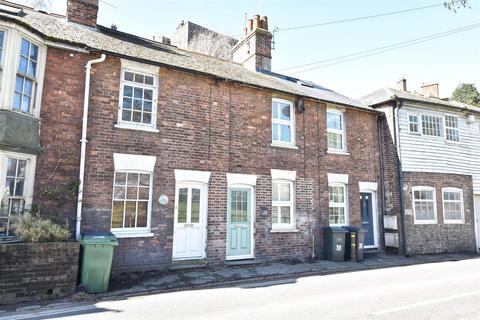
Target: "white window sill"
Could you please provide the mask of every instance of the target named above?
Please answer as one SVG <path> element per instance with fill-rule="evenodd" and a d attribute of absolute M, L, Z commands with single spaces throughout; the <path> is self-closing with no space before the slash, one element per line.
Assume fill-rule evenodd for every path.
<path fill-rule="evenodd" d="M 300 231 L 297 229 L 272 229 L 271 228 L 270 233 L 297 233 Z"/>
<path fill-rule="evenodd" d="M 414 224 L 417 225 L 426 225 L 437 224 L 437 221 L 414 221 Z"/>
<path fill-rule="evenodd" d="M 328 148 L 327 153 L 331 154 L 346 155 L 350 155 L 350 153 L 344 151 L 334 150 L 329 149 Z"/>
<path fill-rule="evenodd" d="M 452 220 L 444 220 L 444 224 L 465 224 L 465 222 L 464 221 L 456 220 L 458 221 Z"/>
<path fill-rule="evenodd" d="M 153 237 L 154 235 L 153 233 L 145 231 L 139 232 L 132 231 L 130 232 L 125 232 L 113 231 L 112 229 L 112 232 L 115 236 L 117 238 L 138 238 Z"/>
<path fill-rule="evenodd" d="M 297 146 L 293 144 L 284 143 L 276 142 L 272 142 L 269 146 L 283 148 L 294 149 L 298 149 L 298 146 Z"/>
<path fill-rule="evenodd" d="M 157 133 L 160 131 L 157 129 L 152 127 L 137 125 L 121 123 L 118 123 L 113 126 L 116 128 L 123 129 L 136 130 L 140 131 L 153 132 Z"/>

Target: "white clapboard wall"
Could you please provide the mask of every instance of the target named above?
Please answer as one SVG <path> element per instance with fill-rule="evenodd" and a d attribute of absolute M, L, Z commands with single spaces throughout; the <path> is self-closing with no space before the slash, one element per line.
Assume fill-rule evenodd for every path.
<path fill-rule="evenodd" d="M 405 102 L 403 107 L 399 111 L 399 121 L 400 151 L 402 162 L 402 167 L 404 171 L 413 171 L 460 174 L 472 175 L 474 193 L 480 194 L 480 117 L 476 116 L 475 122 L 471 124 L 467 124 L 467 114 L 453 109 L 433 108 L 429 106 Z M 420 134 L 413 134 L 409 132 L 408 114 L 429 114 L 442 117 L 444 119 L 445 114 L 457 115 L 459 118 L 459 124 L 460 142 L 455 142 L 447 141 L 445 137 L 445 124 L 443 120 L 442 133 L 442 137 L 436 137 Z M 418 120 L 421 122 L 421 115 Z"/>

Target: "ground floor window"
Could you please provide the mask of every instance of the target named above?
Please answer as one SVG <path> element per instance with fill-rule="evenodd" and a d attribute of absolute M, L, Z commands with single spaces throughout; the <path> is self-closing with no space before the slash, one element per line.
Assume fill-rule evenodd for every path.
<path fill-rule="evenodd" d="M 443 207 L 444 219 L 444 223 L 464 223 L 464 215 L 463 196 L 463 192 L 461 189 L 453 188 L 443 188 L 442 191 Z"/>
<path fill-rule="evenodd" d="M 293 228 L 294 224 L 294 200 L 293 202 L 294 189 L 293 182 L 286 180 L 272 180 L 272 229 L 278 229 Z"/>
<path fill-rule="evenodd" d="M 14 216 L 24 212 L 28 206 L 31 199 L 34 173 L 33 171 L 35 159 L 34 156 L 10 153 L 4 153 L 0 152 L 0 177 L 1 181 L 0 188 L 0 237 L 11 235 L 11 223 Z"/>
<path fill-rule="evenodd" d="M 115 172 L 113 194 L 112 219 L 112 230 L 129 230 L 144 229 L 149 226 L 151 191 L 151 174 L 139 172 Z"/>
<path fill-rule="evenodd" d="M 413 200 L 414 222 L 417 224 L 428 224 L 437 222 L 436 205 L 436 195 L 435 188 L 429 187 L 412 187 L 413 196 Z"/>
<path fill-rule="evenodd" d="M 348 220 L 347 198 L 346 189 L 347 189 L 345 184 L 335 183 L 337 184 L 329 184 L 329 226 L 342 226 L 348 224 Z"/>

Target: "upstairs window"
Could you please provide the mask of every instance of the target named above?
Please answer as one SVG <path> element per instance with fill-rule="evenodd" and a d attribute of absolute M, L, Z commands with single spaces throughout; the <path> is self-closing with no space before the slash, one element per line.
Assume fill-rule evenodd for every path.
<path fill-rule="evenodd" d="M 152 127 L 155 127 L 156 107 L 156 77 L 151 74 L 146 74 L 128 70 L 124 70 L 123 72 L 121 88 L 121 109 L 119 122 Z"/>
<path fill-rule="evenodd" d="M 461 189 L 453 188 L 443 188 L 442 191 L 443 204 L 444 218 L 444 223 L 464 223 L 464 215 L 463 196 L 463 192 Z"/>
<path fill-rule="evenodd" d="M 442 118 L 437 116 L 427 115 L 422 115 L 422 133 L 425 135 L 440 137 L 441 136 L 442 126 Z"/>
<path fill-rule="evenodd" d="M 446 140 L 458 142 L 459 140 L 459 128 L 458 117 L 456 116 L 449 115 L 445 115 L 445 128 Z"/>
<path fill-rule="evenodd" d="M 327 123 L 328 145 L 328 151 L 345 152 L 345 138 L 344 117 L 344 113 L 339 111 L 333 110 L 327 110 Z"/>
<path fill-rule="evenodd" d="M 412 133 L 420 133 L 419 120 L 419 119 L 418 115 L 416 115 L 410 114 L 409 116 L 408 114 L 409 124 L 409 132 Z"/>
<path fill-rule="evenodd" d="M 37 73 L 38 55 L 39 47 L 26 39 L 22 38 L 20 49 L 20 55 L 15 83 L 13 102 L 13 110 L 27 113 L 31 113 L 33 109 L 37 78 Z"/>
<path fill-rule="evenodd" d="M 294 204 L 293 197 L 294 193 L 293 182 L 285 180 L 272 180 L 272 229 L 284 229 L 293 228 L 294 224 Z"/>
<path fill-rule="evenodd" d="M 433 224 L 437 222 L 436 205 L 436 200 L 435 189 L 431 187 L 413 187 L 412 191 L 413 193 L 413 202 L 414 220 L 415 224 Z"/>
<path fill-rule="evenodd" d="M 293 105 L 290 101 L 278 99 L 272 99 L 272 144 L 294 145 L 294 120 Z"/>

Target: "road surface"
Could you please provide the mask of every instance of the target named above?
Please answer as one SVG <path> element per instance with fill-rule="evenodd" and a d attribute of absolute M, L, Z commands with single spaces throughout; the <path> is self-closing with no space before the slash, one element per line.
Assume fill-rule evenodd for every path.
<path fill-rule="evenodd" d="M 230 288 L 202 289 L 149 295 L 112 301 L 104 301 L 91 305 L 73 305 L 64 308 L 3 315 L 8 320 L 32 319 L 106 320 L 115 319 L 260 319 L 449 319 L 480 319 L 480 258 L 462 261 L 437 263 L 322 276 L 318 276 L 234 286 Z"/>

